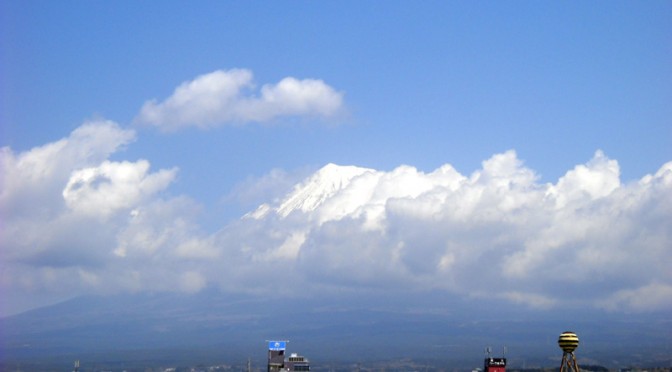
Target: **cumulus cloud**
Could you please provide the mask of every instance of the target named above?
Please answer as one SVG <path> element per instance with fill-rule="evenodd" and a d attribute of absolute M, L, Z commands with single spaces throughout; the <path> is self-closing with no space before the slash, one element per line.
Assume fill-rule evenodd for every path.
<path fill-rule="evenodd" d="M 166 243 L 173 236 L 194 238 L 196 230 L 191 223 L 183 220 L 192 214 L 192 203 L 183 198 L 163 199 L 160 194 L 174 181 L 177 169 L 165 169 L 151 172 L 149 161 L 141 159 L 134 162 L 109 160 L 110 156 L 135 140 L 135 133 L 113 122 L 101 120 L 85 123 L 61 140 L 18 153 L 9 148 L 3 148 L 0 157 L 3 174 L 0 185 L 0 206 L 3 222 L 0 232 L 0 263 L 1 267 L 0 286 L 9 292 L 44 293 L 75 293 L 131 288 L 130 280 L 151 255 L 142 255 L 135 252 L 154 249 L 154 253 L 176 247 Z M 139 288 L 145 289 L 149 286 L 144 282 Z M 123 260 L 136 262 L 130 266 Z"/>
<path fill-rule="evenodd" d="M 672 259 L 672 234 L 668 227 L 672 222 L 672 163 L 667 163 L 654 175 L 647 175 L 637 182 L 621 184 L 618 163 L 598 150 L 591 160 L 570 170 L 554 184 L 540 184 L 535 172 L 526 167 L 512 150 L 484 161 L 482 168 L 469 175 L 461 175 L 448 164 L 428 174 L 409 166 L 401 166 L 390 172 L 329 165 L 305 181 L 281 202 L 263 205 L 256 211 L 247 215 L 242 222 L 271 224 L 246 243 L 246 251 L 287 261 L 283 265 L 301 267 L 307 281 L 334 286 L 393 286 L 410 290 L 435 289 L 470 297 L 498 297 L 511 302 L 544 309 L 566 306 L 576 306 L 622 310 L 660 309 L 670 307 L 664 299 L 672 283 L 672 277 L 665 263 Z M 286 255 L 288 243 L 292 243 L 291 255 Z"/>
<path fill-rule="evenodd" d="M 155 126 L 165 130 L 174 130 L 190 126 L 205 128 L 226 124 L 242 124 L 252 122 L 267 122 L 283 116 L 331 117 L 343 109 L 343 94 L 335 90 L 321 80 L 311 79 L 300 80 L 292 77 L 286 77 L 276 84 L 266 84 L 261 87 L 259 94 L 254 93 L 253 73 L 245 69 L 233 69 L 231 70 L 219 70 L 197 77 L 178 86 L 170 97 L 161 102 L 152 100 L 145 103 L 136 118 L 136 122 Z"/>
<path fill-rule="evenodd" d="M 101 120 L 97 121 L 87 122 L 72 132 L 69 137 L 17 154 L 7 147 L 2 147 L 0 154 L 3 176 L 0 180 L 0 204 L 5 212 L 12 215 L 24 215 L 40 211 L 54 210 L 53 203 L 61 203 L 62 186 L 67 180 L 72 170 L 98 165 L 113 153 L 118 151 L 135 140 L 135 131 L 120 128 L 115 122 Z"/>
<path fill-rule="evenodd" d="M 136 205 L 145 197 L 153 194 L 164 189 L 175 179 L 176 169 L 160 171 L 154 174 L 148 175 L 149 162 L 144 159 L 134 163 L 130 162 L 114 162 L 106 161 L 95 167 L 80 169 L 73 172 L 62 194 L 66 204 L 69 208 L 83 214 L 107 216 L 121 209 L 127 209 Z"/>
<path fill-rule="evenodd" d="M 427 173 L 405 164 L 390 171 L 329 164 L 288 189 L 286 172 L 277 170 L 246 187 L 262 195 L 276 182 L 289 192 L 284 196 L 267 201 L 256 210 L 214 232 L 205 232 L 197 222 L 202 206 L 187 196 L 169 197 L 167 191 L 175 180 L 177 169 L 152 170 L 149 160 L 113 161 L 110 156 L 135 140 L 135 133 L 107 120 L 83 124 L 66 138 L 18 154 L 6 147 L 0 154 L 3 172 L 0 206 L 4 222 L 0 227 L 0 289 L 8 293 L 66 294 L 153 291 L 196 292 L 211 286 L 230 291 L 319 293 L 332 290 L 387 291 L 401 296 L 410 291 L 434 291 L 461 298 L 498 298 L 505 302 L 540 309 L 586 307 L 616 311 L 670 310 L 672 223 L 672 162 L 634 182 L 621 183 L 618 162 L 599 151 L 584 164 L 577 165 L 554 183 L 540 183 L 537 175 L 512 151 L 494 155 L 470 174 L 460 174 L 449 163 Z M 282 274 L 283 288 L 277 286 L 277 275 Z"/>

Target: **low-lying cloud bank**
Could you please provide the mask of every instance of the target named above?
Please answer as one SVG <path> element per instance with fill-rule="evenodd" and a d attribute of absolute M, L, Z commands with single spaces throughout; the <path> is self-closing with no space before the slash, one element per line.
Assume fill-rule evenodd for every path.
<path fill-rule="evenodd" d="M 470 175 L 462 175 L 448 164 L 426 174 L 411 166 L 401 166 L 389 172 L 350 166 L 327 165 L 300 184 L 282 200 L 272 201 L 217 232 L 206 232 L 194 222 L 202 206 L 189 196 L 165 197 L 165 193 L 177 175 L 178 169 L 152 170 L 149 160 L 111 161 L 110 156 L 134 141 L 136 133 L 108 120 L 85 123 L 66 138 L 19 153 L 3 147 L 0 158 L 4 175 L 0 182 L 0 210 L 3 216 L 0 231 L 0 290 L 4 293 L 63 294 L 169 291 L 197 292 L 207 287 L 218 287 L 225 291 L 271 293 L 279 291 L 311 293 L 350 290 L 398 293 L 423 290 L 439 291 L 461 297 L 492 297 L 536 308 L 590 307 L 617 311 L 672 310 L 672 229 L 672 162 L 632 183 L 621 183 L 618 163 L 599 151 L 585 164 L 577 165 L 555 183 L 539 184 L 537 175 L 510 151 L 492 156 Z"/>

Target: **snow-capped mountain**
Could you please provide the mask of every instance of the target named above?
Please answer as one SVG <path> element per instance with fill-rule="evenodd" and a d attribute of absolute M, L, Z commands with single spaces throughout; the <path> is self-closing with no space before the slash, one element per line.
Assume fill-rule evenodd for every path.
<path fill-rule="evenodd" d="M 293 191 L 284 198 L 278 205 L 274 206 L 267 204 L 263 204 L 254 211 L 244 217 L 249 218 L 260 219 L 266 217 L 269 213 L 273 212 L 282 217 L 286 217 L 295 211 L 300 211 L 306 213 L 314 211 L 339 192 L 347 188 L 352 181 L 354 179 L 365 174 L 372 174 L 376 172 L 371 169 L 353 166 L 341 166 L 331 163 L 329 163 L 311 176 L 301 183 L 295 186 Z"/>
<path fill-rule="evenodd" d="M 262 204 L 253 212 L 247 214 L 243 218 L 261 219 L 274 214 L 283 219 L 296 211 L 306 214 L 311 221 L 321 224 L 327 221 L 339 220 L 345 217 L 359 218 L 363 217 L 364 227 L 369 228 L 381 227 L 381 223 L 384 218 L 386 206 L 390 200 L 416 200 L 424 194 L 427 198 L 424 202 L 431 208 L 422 207 L 423 210 L 440 208 L 441 195 L 458 189 L 468 179 L 461 175 L 450 165 L 445 165 L 430 173 L 424 173 L 411 166 L 402 165 L 389 172 L 354 166 L 341 166 L 330 163 L 325 166 L 301 183 L 295 186 L 294 190 L 277 204 Z M 431 195 L 431 191 L 442 191 L 437 195 Z"/>

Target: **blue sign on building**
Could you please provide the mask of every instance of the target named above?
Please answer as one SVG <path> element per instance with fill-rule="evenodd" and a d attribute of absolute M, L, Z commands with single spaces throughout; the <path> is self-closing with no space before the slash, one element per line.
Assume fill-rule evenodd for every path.
<path fill-rule="evenodd" d="M 269 342 L 268 346 L 269 350 L 285 350 L 286 348 L 286 341 L 269 341 Z"/>

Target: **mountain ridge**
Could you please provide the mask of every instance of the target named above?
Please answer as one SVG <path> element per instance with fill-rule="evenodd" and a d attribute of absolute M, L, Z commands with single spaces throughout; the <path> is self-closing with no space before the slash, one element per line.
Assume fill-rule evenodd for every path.
<path fill-rule="evenodd" d="M 88 354 L 108 350 L 210 350 L 221 358 L 239 358 L 250 353 L 263 353 L 263 340 L 277 338 L 290 339 L 294 349 L 316 360 L 368 360 L 388 358 L 392 355 L 414 358 L 427 358 L 463 364 L 470 360 L 477 366 L 483 347 L 489 345 L 507 345 L 513 366 L 524 358 L 526 363 L 543 365 L 559 354 L 556 342 L 558 333 L 571 329 L 577 332 L 582 340 L 580 351 L 583 359 L 609 366 L 622 366 L 627 362 L 669 358 L 666 347 L 672 340 L 668 332 L 672 324 L 663 314 L 645 321 L 607 314 L 582 319 L 579 313 L 574 317 L 558 314 L 539 314 L 535 317 L 518 318 L 516 309 L 493 310 L 490 316 L 479 319 L 470 318 L 467 304 L 457 302 L 440 305 L 445 299 L 417 298 L 417 307 L 389 300 L 388 306 L 384 306 L 385 296 L 379 296 L 380 306 L 366 307 L 357 296 L 308 300 L 303 298 L 256 298 L 245 295 L 225 294 L 212 290 L 194 296 L 168 293 L 123 295 L 109 297 L 83 296 L 55 305 L 0 319 L 2 334 L 2 359 L 7 360 L 31 359 L 68 354 Z M 638 340 L 636 345 L 631 344 L 634 337 Z"/>

